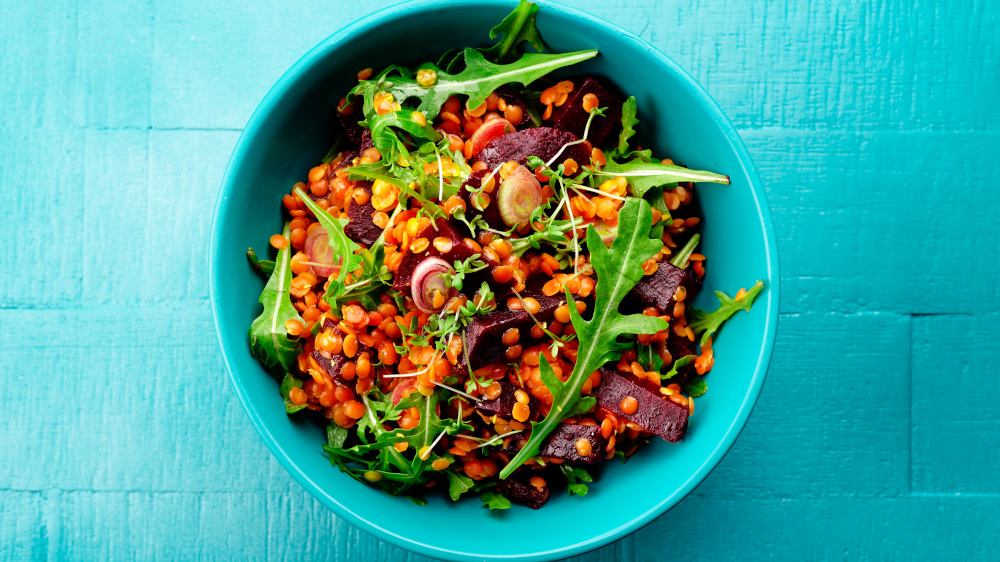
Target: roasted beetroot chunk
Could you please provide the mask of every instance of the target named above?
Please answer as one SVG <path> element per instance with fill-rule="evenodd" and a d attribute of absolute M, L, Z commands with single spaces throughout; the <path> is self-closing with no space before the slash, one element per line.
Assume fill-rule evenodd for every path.
<path fill-rule="evenodd" d="M 522 475 L 518 474 L 517 476 L 512 476 L 498 481 L 498 491 L 515 503 L 521 504 L 537 510 L 547 501 L 549 494 L 548 486 L 541 490 L 520 479 Z"/>
<path fill-rule="evenodd" d="M 522 130 L 506 134 L 491 141 L 479 154 L 478 158 L 491 170 L 508 161 L 514 161 L 525 165 L 529 156 L 536 156 L 547 161 L 557 154 L 565 144 L 579 139 L 575 134 L 549 127 L 541 127 Z M 555 166 L 572 157 L 580 165 L 590 164 L 590 151 L 583 143 L 567 147 L 553 164 Z"/>
<path fill-rule="evenodd" d="M 365 127 L 362 131 L 361 144 L 360 142 L 359 153 L 364 153 L 365 150 L 374 146 L 372 137 L 371 130 Z"/>
<path fill-rule="evenodd" d="M 616 126 L 621 120 L 622 100 L 596 79 L 589 77 L 570 93 L 566 102 L 560 107 L 554 109 L 549 124 L 559 129 L 570 132 L 578 137 L 582 138 L 590 114 L 583 108 L 584 95 L 593 94 L 598 98 L 598 107 L 608 107 L 604 117 L 595 117 L 592 122 L 587 139 L 595 146 L 599 145 Z"/>
<path fill-rule="evenodd" d="M 562 423 L 556 428 L 541 445 L 538 453 L 542 456 L 555 457 L 571 462 L 578 462 L 593 464 L 602 461 L 606 455 L 607 451 L 608 440 L 604 439 L 599 426 L 594 426 Z M 591 453 L 585 457 L 579 454 L 576 444 L 582 438 L 590 443 Z"/>
<path fill-rule="evenodd" d="M 372 182 L 365 180 L 355 181 L 355 187 L 364 189 L 369 194 L 369 201 L 362 205 L 357 203 L 352 200 L 347 211 L 347 217 L 351 220 L 344 228 L 344 232 L 347 237 L 366 246 L 371 246 L 382 235 L 382 230 L 373 221 L 372 216 L 375 210 L 371 202 Z"/>
<path fill-rule="evenodd" d="M 681 358 L 688 355 L 698 355 L 693 342 L 684 336 L 678 336 L 672 329 L 666 343 L 667 350 L 671 355 L 674 362 Z M 688 376 L 695 371 L 693 364 L 678 369 L 678 375 L 681 381 L 686 381 Z"/>
<path fill-rule="evenodd" d="M 353 147 L 357 148 L 361 146 L 363 132 L 367 130 L 358 123 L 364 118 L 360 97 L 349 111 L 349 115 L 343 113 L 339 110 L 335 110 L 335 115 L 348 140 Z"/>
<path fill-rule="evenodd" d="M 475 407 L 478 411 L 487 416 L 496 416 L 508 420 L 512 418 L 513 407 L 517 402 L 515 394 L 518 389 L 516 385 L 508 381 L 503 381 L 499 383 L 501 387 L 501 393 L 497 399 L 479 402 Z M 531 413 L 527 421 L 535 421 L 539 418 L 538 409 L 538 400 L 530 395 L 528 405 Z"/>
<path fill-rule="evenodd" d="M 358 350 L 354 358 L 350 358 L 342 351 L 335 355 L 315 350 L 311 354 L 311 363 L 315 361 L 315 365 L 310 365 L 314 368 L 317 367 L 327 374 L 334 383 L 343 386 L 352 386 L 348 380 L 344 379 L 341 373 L 344 366 L 349 362 L 357 361 L 363 353 L 369 353 L 369 357 L 372 357 L 368 347 L 359 342 L 358 345 Z M 332 319 L 324 316 L 323 325 L 323 330 L 334 330 L 342 338 L 347 335 Z"/>
<path fill-rule="evenodd" d="M 528 112 L 527 106 L 524 102 L 519 94 L 509 85 L 505 85 L 496 89 L 495 91 L 499 98 L 503 99 L 507 106 L 516 105 L 522 109 L 522 118 L 520 122 L 514 126 L 518 129 L 523 129 L 532 125 Z"/>
<path fill-rule="evenodd" d="M 505 359 L 506 346 L 500 341 L 503 335 L 508 329 L 517 328 L 522 336 L 518 343 L 525 348 L 545 340 L 535 340 L 528 335 L 534 323 L 529 314 L 523 310 L 507 310 L 504 304 L 507 299 L 497 298 L 499 308 L 495 311 L 480 317 L 473 318 L 466 327 L 463 337 L 468 353 L 461 356 L 457 367 L 460 372 L 465 372 L 467 363 L 475 370 Z M 547 322 L 553 319 L 556 308 L 565 302 L 564 295 L 547 296 L 541 291 L 546 279 L 536 275 L 529 278 L 525 290 L 520 293 L 523 298 L 531 297 L 537 300 L 542 307 L 535 315 L 539 322 Z"/>
<path fill-rule="evenodd" d="M 432 243 L 424 252 L 417 253 L 407 252 L 394 275 L 393 288 L 401 291 L 409 287 L 411 282 L 414 270 L 419 263 L 428 257 L 433 256 L 440 257 L 449 263 L 457 261 L 463 261 L 476 254 L 474 250 L 464 242 L 464 239 L 457 226 L 444 218 L 439 218 L 431 225 L 429 225 L 417 235 L 432 240 L 439 237 L 450 239 L 453 248 L 448 252 L 442 254 Z M 471 289 L 474 291 L 478 284 Z M 466 282 L 467 287 L 471 284 Z"/>
<path fill-rule="evenodd" d="M 599 407 L 612 413 L 619 418 L 635 424 L 644 430 L 659 436 L 669 442 L 677 442 L 683 438 L 687 427 L 689 411 L 687 406 L 683 406 L 666 399 L 630 380 L 613 369 L 601 367 L 602 382 L 593 390 Z M 633 414 L 625 414 L 621 409 L 621 402 L 627 397 L 634 397 L 638 402 L 638 410 Z"/>
<path fill-rule="evenodd" d="M 336 176 L 336 171 L 346 167 L 350 167 L 353 166 L 353 159 L 359 156 L 359 152 L 352 150 L 348 150 L 343 153 L 343 157 L 335 167 L 331 169 L 326 178 L 328 182 L 332 182 Z"/>
<path fill-rule="evenodd" d="M 472 173 L 463 185 L 459 192 L 466 204 L 465 215 L 470 221 L 475 218 L 481 216 L 488 223 L 491 228 L 505 232 L 508 228 L 502 219 L 496 202 L 496 198 L 491 196 L 491 200 L 484 210 L 480 211 L 477 207 L 472 204 L 472 191 L 481 187 L 483 181 L 492 171 L 492 169 L 484 169 Z M 500 179 L 499 174 L 494 175 L 494 182 L 499 186 Z"/>
<path fill-rule="evenodd" d="M 660 314 L 672 314 L 674 303 L 674 295 L 679 286 L 684 286 L 687 291 L 687 299 L 693 299 L 701 287 L 702 281 L 693 271 L 684 270 L 665 261 L 659 263 L 657 270 L 651 275 L 646 276 L 638 282 L 623 300 L 620 308 L 623 313 L 639 313 L 648 307 L 655 307 Z"/>

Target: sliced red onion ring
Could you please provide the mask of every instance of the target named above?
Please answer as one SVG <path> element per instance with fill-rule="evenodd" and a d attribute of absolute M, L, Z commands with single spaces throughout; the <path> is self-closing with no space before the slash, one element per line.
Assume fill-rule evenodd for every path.
<path fill-rule="evenodd" d="M 310 266 L 313 273 L 319 277 L 330 277 L 339 273 L 338 260 L 333 250 L 329 245 L 329 237 L 327 231 L 321 226 L 317 225 L 310 230 L 307 236 L 304 246 L 304 250 L 308 256 L 309 261 L 315 264 L 324 264 Z"/>
<path fill-rule="evenodd" d="M 521 164 L 515 170 L 499 187 L 497 203 L 502 220 L 507 226 L 514 227 L 519 229 L 528 224 L 533 211 L 544 203 L 541 186 L 534 174 Z"/>
<path fill-rule="evenodd" d="M 414 268 L 411 284 L 411 294 L 415 304 L 422 312 L 435 313 L 440 311 L 454 289 L 449 286 L 447 281 L 453 272 L 450 264 L 439 257 L 427 257 Z M 441 306 L 434 308 L 433 303 L 436 291 L 442 295 Z"/>

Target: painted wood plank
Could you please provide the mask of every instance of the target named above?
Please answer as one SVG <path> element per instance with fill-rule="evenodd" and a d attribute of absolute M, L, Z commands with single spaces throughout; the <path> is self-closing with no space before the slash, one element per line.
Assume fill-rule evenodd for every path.
<path fill-rule="evenodd" d="M 116 0 L 104 2 L 86 2 L 81 4 L 79 13 L 78 52 L 80 79 L 86 126 L 96 128 L 135 128 L 146 129 L 150 124 L 150 89 L 152 70 L 153 26 L 154 12 L 152 0 Z"/>
<path fill-rule="evenodd" d="M 99 308 L 68 312 L 24 310 L 0 310 L 0 371 L 6 374 L 0 393 L 5 418 L 0 431 L 0 489 L 27 490 L 177 491 L 286 490 L 292 481 L 254 433 L 227 380 L 207 307 L 168 307 L 151 310 Z M 23 328 L 43 324 L 52 327 L 40 343 L 38 331 Z M 46 404 L 60 404 L 58 416 L 39 410 Z M 49 338 L 60 344 L 48 346 Z"/>
<path fill-rule="evenodd" d="M 944 494 L 994 493 L 1000 502 L 1000 482 L 996 477 L 1000 470 L 1000 411 L 996 398 L 1000 391 L 1000 314 L 974 316 L 956 315 L 919 316 L 913 319 L 913 335 L 912 486 L 914 491 Z"/>
<path fill-rule="evenodd" d="M 143 296 L 143 301 L 149 303 L 173 303 L 179 300 L 192 299 L 204 302 L 208 299 L 207 247 L 217 194 L 228 161 L 239 135 L 231 131 L 166 131 L 152 130 L 150 136 L 149 183 L 144 195 L 149 215 L 143 243 L 145 255 L 129 265 L 140 270 L 144 284 L 157 289 Z"/>
<path fill-rule="evenodd" d="M 777 230 L 783 289 L 782 312 L 830 310 L 843 312 L 885 310 L 908 313 L 975 313 L 1000 310 L 1000 279 L 995 274 L 1000 268 L 1000 222 L 995 217 L 1000 197 L 993 178 L 1000 175 L 1000 133 L 845 133 L 763 130 L 743 132 L 769 195 Z"/>
<path fill-rule="evenodd" d="M 153 81 L 151 109 L 153 127 L 162 128 L 216 128 L 241 129 L 267 91 L 294 62 L 311 48 L 343 25 L 392 3 L 385 0 L 362 3 L 340 3 L 335 7 L 326 2 L 312 0 L 299 3 L 294 9 L 278 4 L 259 3 L 251 10 L 233 10 L 231 4 L 222 0 L 186 0 L 157 6 L 156 27 L 157 38 L 153 60 Z"/>
<path fill-rule="evenodd" d="M 0 128 L 0 145 L 4 154 L 0 160 L 0 203 L 8 213 L 0 223 L 0 239 L 5 242 L 4 251 L 0 252 L 0 271 L 3 277 L 0 292 L 0 308 L 24 307 L 77 306 L 81 295 L 80 287 L 83 273 L 83 242 L 79 234 L 84 214 L 84 201 L 81 177 L 84 152 L 84 136 L 70 129 L 44 129 Z M 55 173 L 59 167 L 52 167 L 56 161 L 72 170 L 71 174 Z"/>
<path fill-rule="evenodd" d="M 3 507 L 0 511 L 0 552 L 7 560 L 16 560 L 43 559 L 47 548 L 47 531 L 45 517 L 46 499 L 41 492 L 13 492 L 0 489 L 0 503 Z"/>
<path fill-rule="evenodd" d="M 0 104 L 0 129 L 13 128 L 65 128 L 79 125 L 83 123 L 81 93 L 78 76 L 77 35 L 79 27 L 77 2 L 70 0 L 54 0 L 50 2 L 5 2 L 0 8 Z"/>
<path fill-rule="evenodd" d="M 91 130 L 84 133 L 86 154 L 82 174 L 82 183 L 85 205 L 81 236 L 83 244 L 83 269 L 82 298 L 87 306 L 132 306 L 143 297 L 142 287 L 137 281 L 145 276 L 147 262 L 160 256 L 142 243 L 150 220 L 146 197 L 142 195 L 148 191 L 149 130 Z M 147 287 L 156 286 L 150 282 Z"/>
<path fill-rule="evenodd" d="M 635 560 L 650 560 L 662 557 L 664 551 L 675 553 L 687 560 L 723 561 L 752 560 L 878 560 L 887 561 L 932 560 L 991 560 L 995 558 L 1000 522 L 996 517 L 996 500 L 992 498 L 924 498 L 916 497 L 880 498 L 828 497 L 792 499 L 778 496 L 754 501 L 739 499 L 702 499 L 697 492 L 668 514 L 635 535 Z"/>
<path fill-rule="evenodd" d="M 30 515 L 21 521 L 36 523 L 11 550 L 33 559 L 124 559 L 277 560 L 311 558 L 346 562 L 360 559 L 378 561 L 429 561 L 386 544 L 331 519 L 326 510 L 296 501 L 293 493 L 172 493 L 68 491 L 46 494 L 44 506 L 33 502 L 38 495 L 0 490 L 0 500 L 17 513 Z M 895 560 L 936 559 L 992 560 L 1000 525 L 995 515 L 996 500 L 988 497 L 802 498 L 733 499 L 704 497 L 697 492 L 627 541 L 619 542 L 573 560 L 599 561 L 660 559 L 666 551 L 690 560 L 828 560 L 859 559 Z M 0 521 L 12 520 L 4 513 Z"/>
<path fill-rule="evenodd" d="M 768 377 L 754 412 L 735 446 L 711 475 L 713 485 L 700 488 L 698 492 L 724 498 L 814 497 L 823 495 L 868 496 L 897 495 L 908 491 L 910 318 L 906 316 L 879 313 L 861 314 L 814 313 L 779 317 L 779 337 Z M 726 381 L 713 379 L 711 372 L 706 379 L 709 389 Z"/>

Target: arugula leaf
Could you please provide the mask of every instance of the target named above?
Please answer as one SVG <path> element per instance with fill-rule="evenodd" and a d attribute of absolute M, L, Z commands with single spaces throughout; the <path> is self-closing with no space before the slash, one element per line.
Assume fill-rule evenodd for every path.
<path fill-rule="evenodd" d="M 290 399 L 290 390 L 293 388 L 302 388 L 304 382 L 288 373 L 286 373 L 280 386 L 280 392 L 283 397 L 286 411 L 287 414 L 295 413 L 305 408 L 307 404 L 295 404 Z"/>
<path fill-rule="evenodd" d="M 644 275 L 640 265 L 662 248 L 662 242 L 648 238 L 653 216 L 648 204 L 638 199 L 628 198 L 620 211 L 618 231 L 609 251 L 592 225 L 588 225 L 586 238 L 592 264 L 598 278 L 592 319 L 586 322 L 573 306 L 569 307 L 573 327 L 580 342 L 574 369 L 565 383 L 556 378 L 547 360 L 540 356 L 541 379 L 553 396 L 552 406 L 548 415 L 540 422 L 534 422 L 530 438 L 523 448 L 499 474 L 504 479 L 528 459 L 536 455 L 542 442 L 564 418 L 594 407 L 594 397 L 581 398 L 580 390 L 590 374 L 609 361 L 615 360 L 632 345 L 618 340 L 619 336 L 630 334 L 652 334 L 668 328 L 668 324 L 661 319 L 640 314 L 623 315 L 618 312 L 619 303 Z M 572 298 L 567 290 L 567 300 Z"/>
<path fill-rule="evenodd" d="M 342 448 L 345 443 L 348 436 L 348 430 L 336 424 L 330 424 L 327 428 L 327 445 L 331 447 Z"/>
<path fill-rule="evenodd" d="M 585 496 L 589 492 L 589 488 L 586 483 L 592 483 L 593 479 L 589 473 L 585 470 L 567 463 L 557 465 L 560 471 L 567 481 L 567 487 L 569 495 L 574 495 Z"/>
<path fill-rule="evenodd" d="M 663 188 L 659 186 L 647 190 L 643 198 L 650 204 L 651 208 L 659 210 L 661 214 L 661 219 L 650 229 L 650 238 L 661 240 L 665 229 L 665 226 L 671 222 L 671 213 L 665 202 L 663 195 Z"/>
<path fill-rule="evenodd" d="M 673 266 L 683 269 L 686 269 L 689 263 L 689 259 L 700 240 L 700 233 L 695 233 L 686 243 L 683 247 L 674 254 L 669 262 Z"/>
<path fill-rule="evenodd" d="M 653 345 L 642 345 L 638 345 L 636 350 L 637 354 L 637 361 L 642 365 L 645 370 L 653 372 L 660 372 L 664 364 L 663 360 L 653 347 Z"/>
<path fill-rule="evenodd" d="M 345 292 L 337 297 L 332 305 L 338 311 L 343 305 L 351 301 L 360 301 L 368 311 L 376 309 L 381 303 L 374 298 L 378 293 L 391 284 L 392 275 L 384 264 L 385 253 L 384 244 L 376 244 L 373 251 L 363 250 L 361 254 L 362 260 L 362 270 L 358 280 L 345 288 Z"/>
<path fill-rule="evenodd" d="M 406 495 L 405 497 L 418 506 L 423 506 L 428 504 L 427 500 L 421 496 L 413 495 Z"/>
<path fill-rule="evenodd" d="M 400 153 L 408 153 L 399 136 L 389 128 L 393 127 L 403 130 L 415 139 L 425 139 L 435 142 L 440 141 L 441 135 L 431 127 L 430 120 L 425 120 L 425 124 L 421 125 L 412 119 L 414 111 L 407 108 L 402 110 L 374 116 L 368 120 L 367 124 L 371 132 L 373 145 L 384 155 L 391 154 L 394 148 Z"/>
<path fill-rule="evenodd" d="M 457 501 L 462 494 L 470 490 L 474 486 L 474 481 L 470 478 L 463 474 L 460 474 L 446 469 L 445 474 L 449 481 L 449 495 L 452 500 Z"/>
<path fill-rule="evenodd" d="M 463 51 L 465 68 L 457 74 L 449 74 L 431 64 L 422 66 L 434 69 L 438 76 L 435 84 L 428 88 L 419 85 L 413 77 L 388 75 L 380 82 L 370 80 L 361 82 L 352 92 L 364 94 L 365 100 L 365 115 L 369 115 L 369 99 L 373 99 L 376 92 L 382 90 L 392 93 L 395 99 L 402 102 L 410 98 L 417 98 L 420 102 L 418 108 L 429 122 L 437 116 L 443 103 L 453 94 L 468 95 L 468 107 L 479 107 L 497 87 L 512 83 L 527 85 L 557 69 L 590 59 L 598 54 L 597 49 L 563 54 L 542 54 L 530 53 L 522 55 L 517 61 L 507 64 L 496 64 L 489 61 L 477 49 L 467 48 Z"/>
<path fill-rule="evenodd" d="M 290 268 L 290 247 L 286 247 L 278 252 L 273 271 L 259 298 L 264 310 L 253 322 L 248 332 L 252 354 L 275 376 L 292 370 L 296 364 L 303 342 L 296 338 L 290 338 L 284 324 L 290 320 L 297 320 L 304 325 L 302 318 L 292 304 L 289 291 L 293 275 Z M 282 232 L 286 239 L 291 233 L 287 221 Z"/>
<path fill-rule="evenodd" d="M 707 391 L 707 383 L 703 380 L 696 381 L 686 384 L 684 388 L 684 392 L 692 398 L 702 397 Z"/>
<path fill-rule="evenodd" d="M 729 184 L 729 177 L 705 171 L 695 171 L 680 166 L 664 164 L 657 162 L 647 162 L 638 157 L 621 164 L 609 159 L 601 171 L 593 173 L 595 175 L 623 176 L 627 179 L 633 196 L 641 198 L 651 188 L 679 182 L 705 182 Z"/>
<path fill-rule="evenodd" d="M 491 47 L 481 51 L 488 60 L 499 63 L 507 62 L 512 59 L 511 55 L 518 52 L 518 47 L 522 42 L 527 42 L 539 52 L 543 52 L 545 45 L 535 24 L 535 15 L 540 6 L 525 0 L 521 0 L 516 8 L 496 26 L 490 30 L 490 38 L 495 39 L 501 32 L 504 36 L 498 43 Z"/>
<path fill-rule="evenodd" d="M 449 73 L 460 72 L 463 49 L 454 48 L 444 52 L 438 60 L 435 66 Z"/>
<path fill-rule="evenodd" d="M 295 188 L 295 192 L 305 205 L 314 215 L 328 234 L 328 243 L 336 255 L 343 258 L 340 263 L 340 270 L 336 279 L 331 279 L 323 298 L 332 305 L 337 303 L 335 299 L 346 292 L 345 282 L 347 275 L 362 265 L 363 257 L 355 253 L 363 248 L 345 235 L 344 228 L 350 221 L 346 219 L 335 219 L 325 210 L 320 207 L 300 188 Z"/>
<path fill-rule="evenodd" d="M 623 104 L 622 111 L 622 130 L 619 135 L 619 140 L 616 154 L 622 156 L 626 155 L 629 147 L 628 141 L 635 133 L 634 127 L 640 122 L 636 117 L 637 111 L 637 104 L 634 96 L 630 96 Z"/>
<path fill-rule="evenodd" d="M 738 302 L 721 291 L 714 292 L 721 303 L 718 309 L 710 313 L 694 308 L 690 309 L 694 319 L 688 324 L 695 333 L 702 333 L 700 345 L 705 345 L 710 337 L 717 331 L 722 324 L 740 310 L 745 310 L 749 312 L 753 303 L 764 287 L 763 281 L 759 280 Z"/>
<path fill-rule="evenodd" d="M 487 507 L 492 510 L 495 509 L 508 509 L 512 505 L 509 499 L 507 498 L 501 493 L 491 489 L 487 489 L 482 492 L 480 497 L 484 507 Z"/>
<path fill-rule="evenodd" d="M 696 360 L 697 356 L 695 355 L 686 355 L 676 360 L 670 370 L 666 373 L 660 375 L 661 380 L 666 380 L 677 375 L 679 370 L 684 367 L 691 365 Z"/>
<path fill-rule="evenodd" d="M 273 272 L 276 263 L 272 260 L 260 260 L 251 246 L 246 253 L 248 259 L 253 267 L 266 276 L 270 276 Z"/>
<path fill-rule="evenodd" d="M 376 389 L 360 397 L 366 408 L 365 415 L 357 423 L 358 437 L 362 443 L 349 448 L 343 448 L 343 442 L 326 444 L 323 448 L 332 463 L 357 480 L 380 489 L 392 495 L 399 495 L 413 487 L 425 484 L 435 473 L 428 474 L 425 470 L 426 466 L 423 462 L 412 463 L 392 445 L 407 440 L 396 432 L 385 430 L 383 424 L 398 418 L 400 413 L 392 404 L 389 398 Z M 419 505 L 422 498 L 406 496 Z"/>
<path fill-rule="evenodd" d="M 461 420 L 449 419 L 442 419 L 436 412 L 441 396 L 441 392 L 435 392 L 429 396 L 424 396 L 418 392 L 414 392 L 400 401 L 394 410 L 401 411 L 415 406 L 421 414 L 417 426 L 408 430 L 396 431 L 409 443 L 413 450 L 418 453 L 425 447 L 431 446 L 443 432 L 452 435 L 465 431 L 473 431 L 472 427 Z M 414 459 L 414 467 L 440 457 L 431 452 L 429 458 L 421 459 L 418 454 Z"/>

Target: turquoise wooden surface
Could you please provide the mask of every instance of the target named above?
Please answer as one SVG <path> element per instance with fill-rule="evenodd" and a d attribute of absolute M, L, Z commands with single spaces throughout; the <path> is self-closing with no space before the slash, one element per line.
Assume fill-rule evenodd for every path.
<path fill-rule="evenodd" d="M 643 36 L 684 66 L 706 87 L 741 130 L 765 182 L 778 230 L 785 298 L 773 364 L 758 406 L 733 450 L 695 493 L 650 526 L 581 560 L 660 559 L 995 559 L 1000 543 L 1000 382 L 1000 192 L 994 184 L 1000 168 L 1000 3 L 831 2 L 590 0 L 577 5 Z M 418 559 L 341 523 L 295 484 L 259 442 L 226 380 L 208 308 L 206 242 L 219 181 L 242 126 L 266 90 L 300 55 L 339 26 L 389 2 L 378 0 L 341 6 L 315 0 L 235 6 L 220 0 L 161 2 L 14 2 L 0 3 L 0 203 L 8 211 L 0 223 L 0 349 L 0 557 L 12 559 Z"/>

